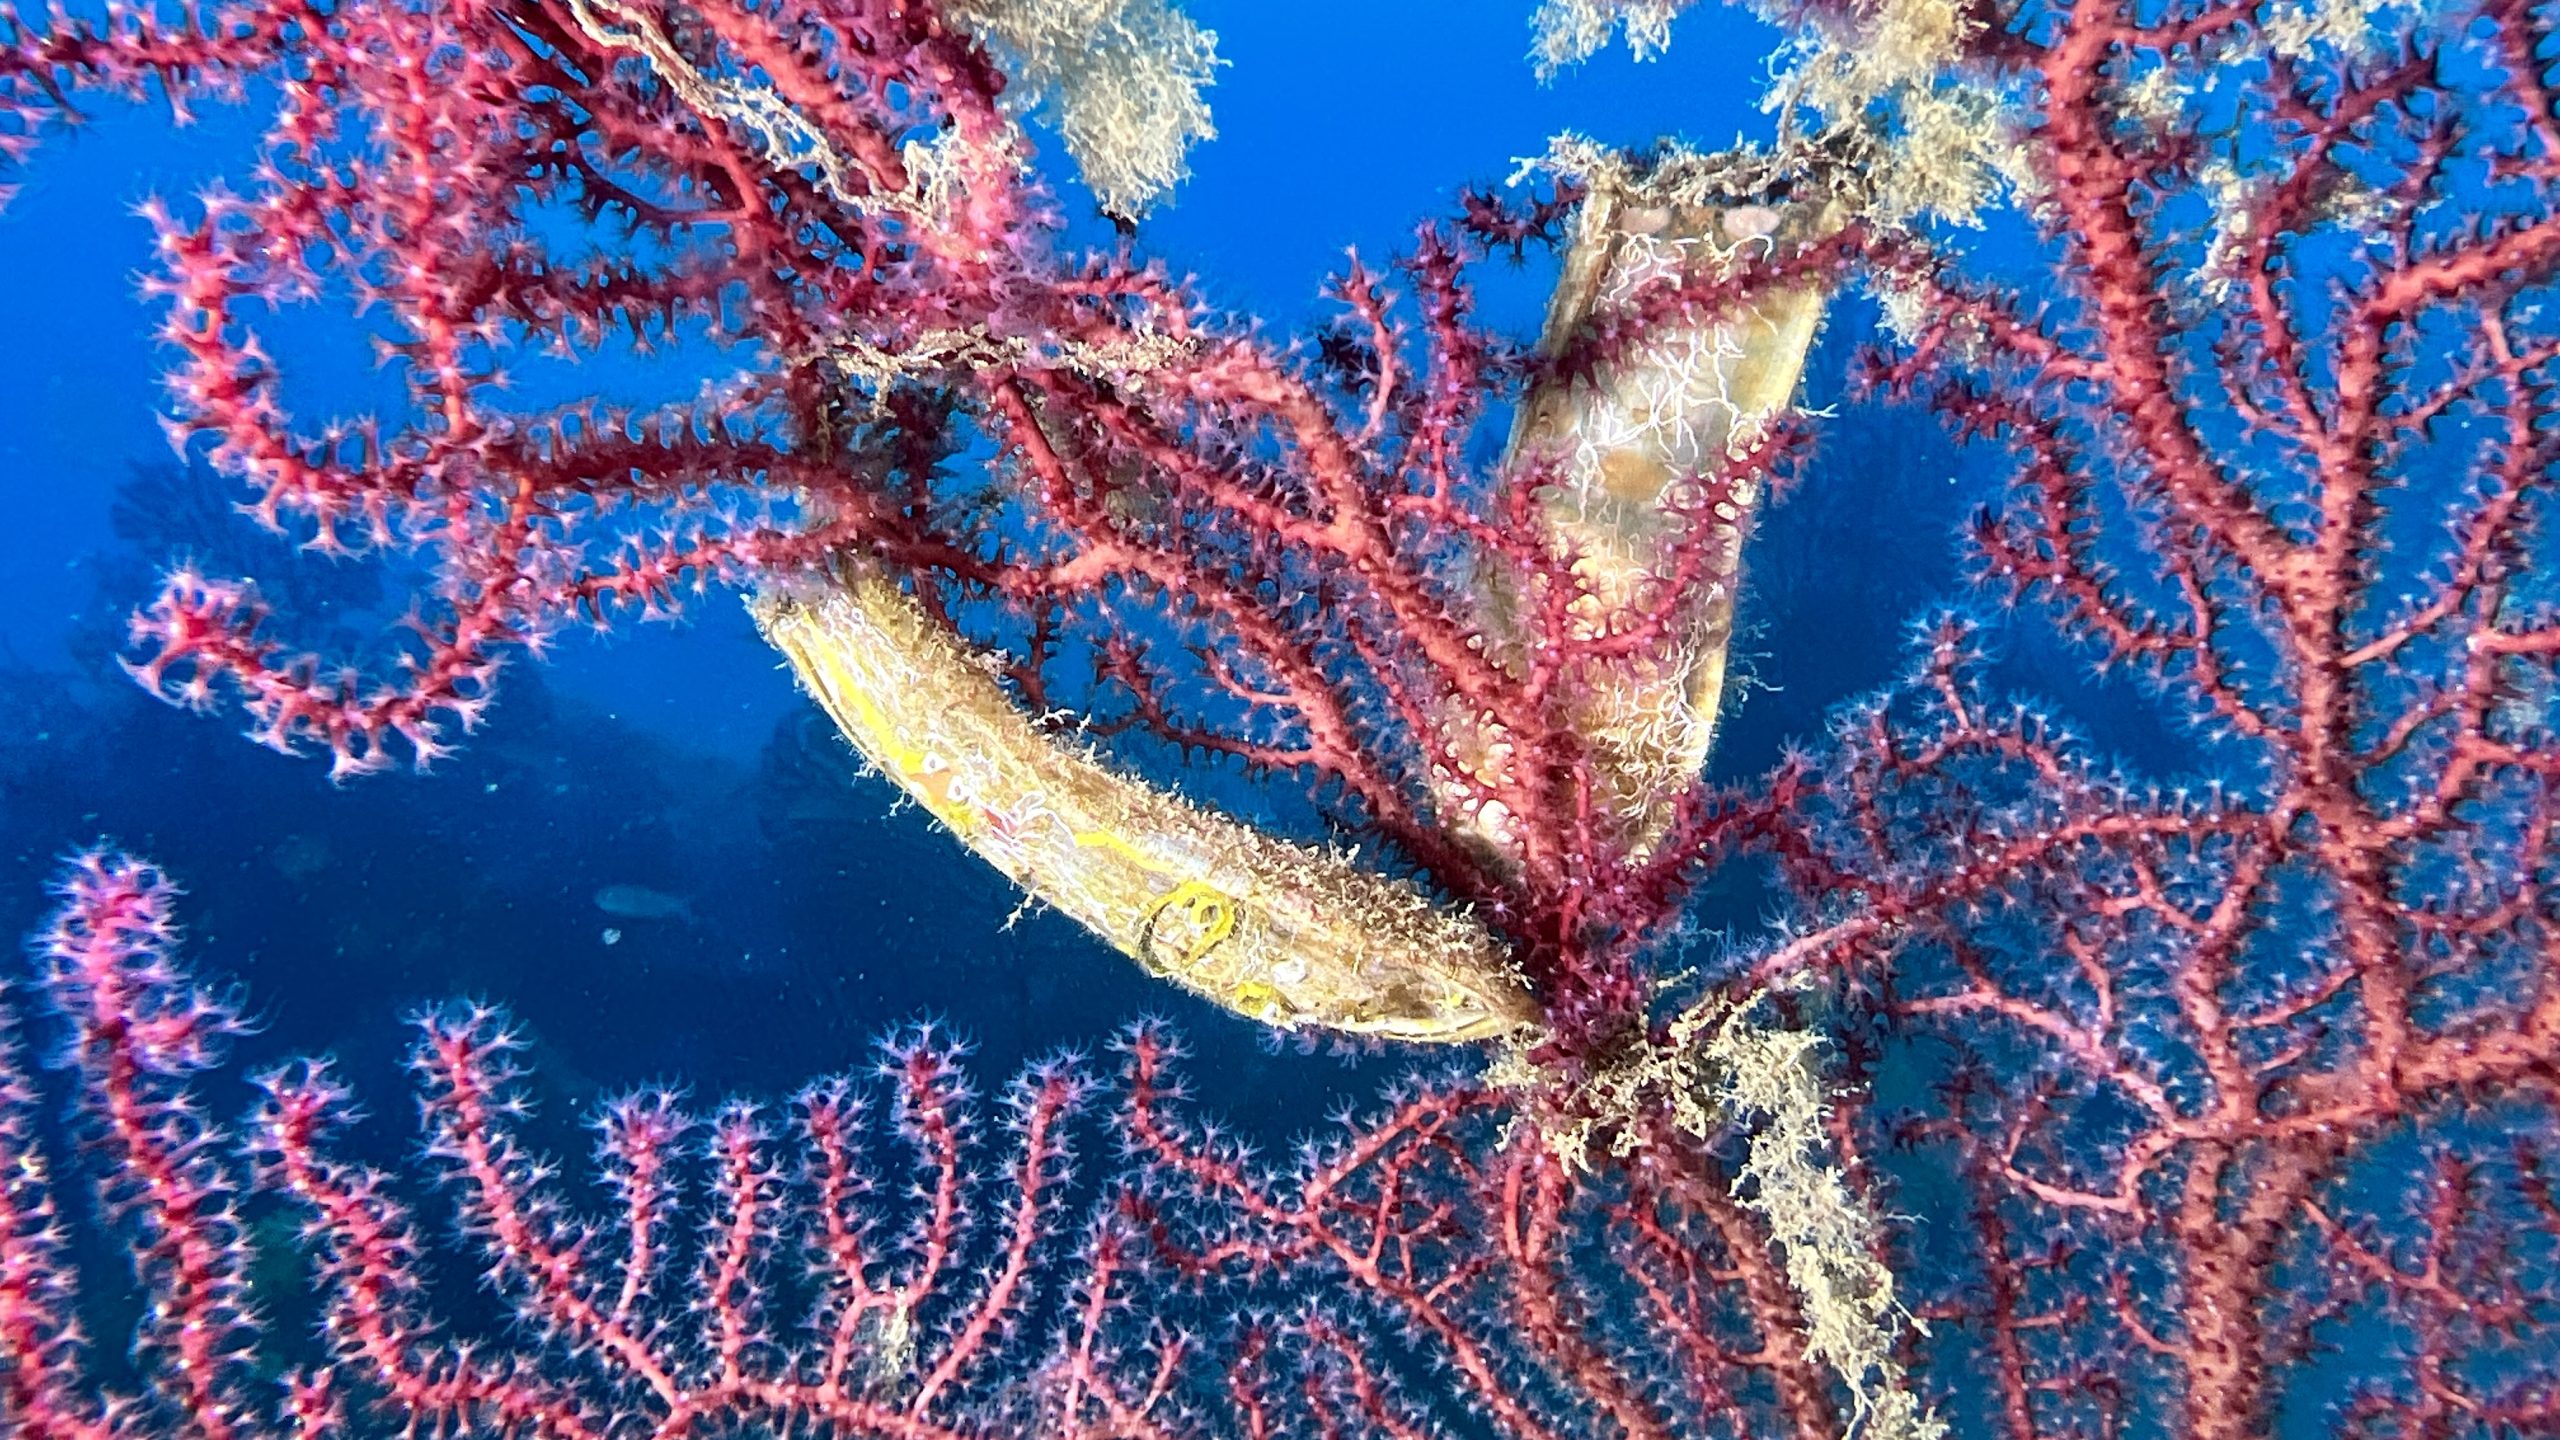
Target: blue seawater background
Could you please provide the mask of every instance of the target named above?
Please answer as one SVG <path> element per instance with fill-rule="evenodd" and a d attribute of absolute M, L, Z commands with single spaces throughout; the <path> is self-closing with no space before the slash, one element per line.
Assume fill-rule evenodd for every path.
<path fill-rule="evenodd" d="M 699 1096 L 780 1092 L 815 1074 L 865 1064 L 872 1036 L 929 1016 L 974 1039 L 989 1086 L 1030 1056 L 1098 1042 L 1139 1013 L 1170 1015 L 1194 1042 L 1203 1101 L 1270 1139 L 1314 1124 L 1410 1057 L 1276 1052 L 1247 1026 L 1157 985 L 1054 913 L 1020 913 L 1008 886 L 856 767 L 751 632 L 736 596 L 713 594 L 674 625 L 626 624 L 598 640 L 568 634 L 549 663 L 511 665 L 492 724 L 449 765 L 331 787 L 321 762 L 275 756 L 239 738 L 237 716 L 195 717 L 155 702 L 116 669 L 122 619 L 181 554 L 259 575 L 301 619 L 295 639 L 349 655 L 380 638 L 328 629 L 328 606 L 375 600 L 368 574 L 298 555 L 229 513 L 221 486 L 174 458 L 160 428 L 158 310 L 136 294 L 152 256 L 137 201 L 184 197 L 249 165 L 265 101 L 207 107 L 182 128 L 159 106 L 94 105 L 91 123 L 41 149 L 0 229 L 0 487 L 0 934 L 33 928 L 59 855 L 103 837 L 160 860 L 189 891 L 190 949 L 205 970 L 239 978 L 263 1027 L 245 1058 L 332 1051 L 374 1101 L 378 1146 L 402 1144 L 401 1012 L 454 994 L 501 1000 L 529 1025 L 549 1116 L 574 1120 L 601 1094 L 673 1079 Z M 1139 241 L 1223 306 L 1292 332 L 1321 318 L 1320 284 L 1349 245 L 1382 260 L 1470 182 L 1496 182 L 1568 127 L 1617 144 L 1677 133 L 1710 148 L 1770 130 L 1756 104 L 1773 35 L 1731 9 L 1706 6 L 1682 22 L 1669 57 L 1641 65 L 1616 48 L 1545 87 L 1532 76 L 1524 4 L 1202 0 L 1229 63 L 1212 96 L 1221 136 L 1193 156 L 1194 177 Z M 1764 770 L 1787 739 L 1814 740 L 1830 705 L 1891 678 L 1904 620 L 1958 585 L 1954 528 L 1993 474 L 1909 410 L 1843 404 L 1815 464 L 1757 541 L 1743 650 L 1749 682 L 1714 765 L 1729 780 Z M 348 319 L 327 309 L 286 314 L 269 327 L 303 415 L 358 409 L 389 393 Z M 1751 932 L 1772 903 L 1749 872 L 1709 881 L 1698 908 L 1703 931 Z M 1844 302 L 1816 356 L 1809 398 L 1837 405 L 1867 312 Z M 1520 334 L 1533 330 L 1551 271 L 1535 261 L 1489 283 L 1488 312 Z M 2136 717 L 2098 739 L 2138 751 L 2163 742 Z M 636 381 L 605 360 L 581 373 L 600 392 Z M 2047 688 L 2072 686 L 2071 665 L 2040 665 Z M 2100 695 L 2094 712 L 2141 715 Z"/>

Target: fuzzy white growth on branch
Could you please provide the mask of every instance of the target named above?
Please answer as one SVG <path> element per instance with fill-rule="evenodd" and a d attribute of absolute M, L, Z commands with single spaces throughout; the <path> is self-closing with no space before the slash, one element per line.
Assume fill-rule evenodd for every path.
<path fill-rule="evenodd" d="M 1193 144 L 1216 136 L 1203 91 L 1214 82 L 1216 38 L 1164 0 L 953 0 L 944 8 L 949 17 L 992 50 L 1014 85 L 1006 99 L 1040 109 L 1055 127 L 1104 211 L 1135 219 L 1187 175 L 1186 155 Z"/>

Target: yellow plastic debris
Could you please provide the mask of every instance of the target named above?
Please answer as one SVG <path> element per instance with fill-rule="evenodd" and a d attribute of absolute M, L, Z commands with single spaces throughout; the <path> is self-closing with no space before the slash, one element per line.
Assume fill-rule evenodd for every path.
<path fill-rule="evenodd" d="M 829 580 L 762 595 L 752 606 L 760 627 L 859 751 L 977 853 L 1036 898 L 1068 914 L 1154 973 L 1241 1015 L 1285 1030 L 1308 1026 L 1415 1042 L 1461 1042 L 1490 1038 L 1532 1023 L 1538 1011 L 1494 933 L 1472 917 L 1443 906 L 1418 886 L 1357 867 L 1345 854 L 1281 840 L 1113 769 L 1070 737 L 1036 726 L 961 639 L 877 568 L 849 560 Z"/>

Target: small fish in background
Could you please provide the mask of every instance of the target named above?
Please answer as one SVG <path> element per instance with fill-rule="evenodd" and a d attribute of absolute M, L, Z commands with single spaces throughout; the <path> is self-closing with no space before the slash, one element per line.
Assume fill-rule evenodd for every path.
<path fill-rule="evenodd" d="M 605 914 L 623 920 L 652 922 L 674 920 L 690 925 L 698 923 L 689 898 L 635 884 L 613 884 L 595 891 L 594 904 Z"/>
<path fill-rule="evenodd" d="M 333 861 L 330 844 L 324 835 L 296 833 L 279 838 L 267 851 L 267 860 L 277 873 L 287 880 L 299 883 L 311 880 L 327 870 Z"/>

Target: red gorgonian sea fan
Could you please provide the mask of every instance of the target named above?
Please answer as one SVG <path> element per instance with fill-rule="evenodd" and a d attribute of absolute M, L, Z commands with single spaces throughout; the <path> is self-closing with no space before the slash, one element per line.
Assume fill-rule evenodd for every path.
<path fill-rule="evenodd" d="M 412 1053 L 426 1187 L 357 1159 L 360 1115 L 329 1065 L 298 1061 L 256 1077 L 253 1109 L 236 1133 L 208 1116 L 203 1091 L 243 1028 L 236 998 L 201 985 L 179 955 L 174 890 L 148 863 L 97 852 L 72 861 L 36 955 L 78 1097 L 85 1161 L 59 1186 L 39 1089 L 9 1030 L 0 1036 L 0 1418 L 29 1440 L 434 1434 L 585 1438 L 779 1433 L 887 1438 L 1423 1435 L 1480 1414 L 1509 1436 L 1716 1434 L 1745 1413 L 1787 1415 L 1800 1435 L 1838 1434 L 1843 1414 L 1752 1208 L 1701 1165 L 1642 1166 L 1600 1181 L 1566 1167 L 1500 1092 L 1466 1080 L 1408 1084 L 1280 1164 L 1188 1116 L 1168 1036 L 1142 1025 L 1118 1040 L 1120 1157 L 1097 1182 L 1076 1163 L 1098 1086 L 1072 1058 L 1036 1066 L 1014 1081 L 989 1127 L 949 1040 L 914 1030 L 884 1041 L 872 1076 L 815 1082 L 783 1106 L 734 1102 L 697 1117 L 662 1090 L 605 1101 L 592 1117 L 598 1188 L 585 1196 L 539 1148 L 521 1038 L 487 1006 L 446 1006 L 421 1015 Z M 94 1353 L 82 1246 L 102 1225 L 149 1299 L 125 1368 Z M 455 1301 L 472 1278 L 504 1304 L 501 1320 Z M 317 1336 L 299 1338 L 281 1317 L 307 1313 Z M 98 1214 L 76 1177 L 96 1174 Z"/>
<path fill-rule="evenodd" d="M 178 435 L 249 486 L 253 511 L 322 547 L 393 553 L 428 574 L 415 617 L 377 674 L 294 651 L 247 583 L 181 569 L 135 620 L 131 668 L 161 696 L 197 707 L 237 702 L 267 745 L 326 750 L 341 776 L 437 756 L 484 716 L 501 662 L 568 620 L 657 611 L 710 581 L 758 587 L 765 628 L 876 765 L 1001 869 L 1161 973 L 1268 1022 L 1449 1041 L 1545 1023 L 1570 1051 L 1650 1002 L 1639 953 L 1672 919 L 1692 863 L 1750 819 L 1700 794 L 1745 526 L 1771 475 L 1804 441 L 1787 408 L 1822 297 L 1852 251 L 1845 178 L 1815 155 L 1620 162 L 1519 207 L 1475 196 L 1459 223 L 1424 225 L 1391 273 L 1356 263 L 1332 286 L 1339 324 L 1311 351 L 1276 346 L 1130 251 L 1074 257 L 1010 106 L 1027 79 L 1121 119 L 1088 127 L 1081 168 L 1168 178 L 1184 112 L 1209 64 L 1196 32 L 1141 3 L 1080 52 L 1041 4 L 655 6 L 577 3 L 287 7 L 22 29 L 0 57 L 0 107 L 25 133 L 77 87 L 233 89 L 249 74 L 280 80 L 282 107 L 252 178 L 183 215 L 156 208 Z M 405 384 L 405 408 L 365 421 L 299 428 L 252 322 L 271 303 L 355 299 Z M 1079 733 L 1281 776 L 1313 839 L 1360 837 L 1374 864 L 1184 807 L 1083 751 Z M 658 407 L 510 406 L 507 369 L 626 343 L 711 357 L 719 379 Z M 1471 267 L 1574 226 L 1577 255 L 1534 350 L 1475 323 Z M 1374 974 L 1343 973 L 1346 935 L 1377 952 Z M 1120 209 L 1145 197 L 1096 182 Z"/>
<path fill-rule="evenodd" d="M 1827 1280 L 1774 1270 L 1799 1258 L 1748 1134 L 1701 1120 L 1737 1077 L 1802 1071 L 1715 1063 L 1702 1039 L 1766 988 L 1844 1056 L 1826 1137 L 1883 1219 L 1875 1254 L 1926 1325 L 1858 1377 L 1906 1374 L 1950 1421 L 2006 1435 L 2513 1434 L 2553 1429 L 2555 906 L 2551 318 L 2560 138 L 2545 10 L 2506 0 L 2448 14 L 2282 5 L 1812 7 L 1802 92 L 1840 127 L 1825 154 L 1888 169 L 1894 202 L 1782 234 L 1793 189 L 1712 211 L 1717 264 L 1605 265 L 1602 305 L 1532 356 L 1463 326 L 1468 246 L 1516 243 L 1517 225 L 1426 232 L 1406 273 L 1424 321 L 1408 336 L 1365 274 L 1342 287 L 1351 325 L 1310 368 L 1210 326 L 1153 271 L 1045 258 L 982 48 L 928 12 L 342 11 L 274 31 L 340 66 L 353 111 L 413 147 L 315 163 L 342 111 L 317 99 L 289 111 L 273 181 L 170 233 L 185 400 L 280 508 L 427 545 L 450 578 L 404 683 L 352 688 L 258 640 L 243 595 L 184 576 L 141 633 L 148 676 L 237 684 L 271 736 L 375 764 L 385 738 L 476 713 L 490 651 L 566 607 L 653 597 L 707 567 L 777 571 L 851 554 L 1015 641 L 1012 691 L 1315 777 L 1497 934 L 1547 1030 L 1530 1125 L 1424 1137 L 1451 1188 L 1362 1190 L 1376 1245 L 1324 1246 L 1266 1178 L 1229 1182 L 1211 1145 L 1156 1172 L 1232 1203 L 1199 1235 L 1136 1200 L 1121 1215 L 1159 1263 L 1197 1279 L 1325 1253 L 1320 1282 L 1385 1300 L 1463 1411 L 1501 1430 L 1837 1432 L 1857 1410 L 1803 1354 Z M 1908 341 L 1877 373 L 2017 457 L 2013 483 L 1969 536 L 1994 596 L 2040 604 L 2189 723 L 2184 791 L 2110 773 L 2057 725 L 1991 696 L 1976 622 L 1928 624 L 1914 673 L 1747 799 L 1657 794 L 1651 728 L 1592 700 L 1679 689 L 1700 585 L 1730 583 L 1731 481 L 1758 478 L 1794 432 L 1733 426 L 1654 515 L 1671 539 L 1612 573 L 1586 568 L 1594 538 L 1541 513 L 1564 461 L 1485 476 L 1458 463 L 1488 395 L 1589 394 L 1661 361 L 1660 342 L 1864 268 Z M 270 233 L 332 243 L 358 219 L 355 271 L 401 314 L 421 412 L 411 429 L 284 440 L 261 359 L 229 325 L 236 300 L 304 284 L 308 252 L 261 249 Z M 485 409 L 487 347 L 528 334 L 592 344 L 603 313 L 772 338 L 776 367 L 663 420 L 507 419 Z M 1641 957 L 1701 854 L 1751 845 L 1771 853 L 1805 915 L 1666 1015 Z M 2042 310 L 1885 230 L 1994 173 L 2022 187 L 2057 276 Z M 719 215 L 703 258 L 561 271 L 512 209 L 526 193 L 597 197 L 593 210 L 696 238 L 679 205 Z M 773 475 L 826 503 L 777 523 L 743 511 L 591 563 L 563 528 L 602 498 L 700 506 L 699 489 Z M 1132 952 L 1199 979 L 1230 955 L 1231 895 L 1177 887 L 1139 912 Z M 1144 606 L 1181 634 L 1242 638 L 1252 667 L 1186 675 L 1176 646 L 1138 625 L 1091 658 L 1061 637 Z M 1017 480 L 968 507 L 937 486 L 965 417 Z M 1021 809 L 958 803 L 921 759 L 909 780 L 959 828 L 1018 834 Z M 1339 1370 L 1342 1428 L 1415 1423 Z M 1620 256 L 1670 234 L 1670 206 L 1620 210 Z M 141 74 L 106 40 L 30 63 Z M 782 89 L 731 89 L 742 64 Z"/>
<path fill-rule="evenodd" d="M 118 1395 L 86 1352 L 79 1264 L 67 1237 L 81 1201 L 53 1192 L 34 1088 L 11 1041 L 0 1056 L 0 1415 L 14 1436 L 55 1437 L 478 1433 L 563 1437 L 767 1430 L 920 1437 L 991 1433 L 1156 1434 L 1180 1415 L 1184 1338 L 1128 1314 L 1144 1268 L 1116 1211 L 1073 1186 L 1071 1128 L 1092 1084 L 1064 1062 L 1028 1071 L 1005 1097 L 1007 1152 L 997 1175 L 953 1047 L 925 1032 L 885 1041 L 877 1069 L 885 1107 L 850 1080 L 824 1080 L 775 1109 L 733 1103 L 705 1122 L 659 1091 L 604 1104 L 592 1123 L 608 1214 L 582 1216 L 520 1132 L 531 1114 L 505 1018 L 481 1007 L 446 1007 L 421 1017 L 413 1058 L 427 1163 L 453 1201 L 463 1246 L 442 1256 L 397 1178 L 335 1153 L 355 1109 L 328 1066 L 304 1062 L 259 1077 L 260 1098 L 238 1138 L 208 1116 L 196 1087 L 243 1029 L 234 1000 L 197 984 L 178 955 L 174 890 L 148 864 L 94 853 L 67 868 L 59 913 L 37 942 L 41 991 L 60 1018 L 92 1150 L 103 1163 L 102 1207 L 151 1301 L 134 1339 L 135 1391 Z M 459 1260 L 507 1303 L 513 1329 L 497 1339 L 446 1323 L 432 1297 L 440 1268 Z M 319 1295 L 317 1344 L 299 1343 L 268 1318 L 285 1300 L 257 1286 L 290 1254 Z M 885 1182 L 885 1134 L 917 1178 L 911 1191 Z M 1074 1224 L 1068 1194 L 1093 1217 Z"/>
<path fill-rule="evenodd" d="M 1928 1327 L 1909 1363 L 1984 1435 L 2515 1435 L 2560 1426 L 2551 1323 L 2560 1310 L 2560 1211 L 2552 1204 L 2560 1051 L 2554 701 L 2560 629 L 2553 530 L 2560 156 L 2547 11 L 2503 2 L 2419 19 L 2274 6 L 2027 7 L 1968 39 L 1972 85 L 2018 96 L 2013 142 L 2064 291 L 2040 305 L 1946 267 L 1896 267 L 1886 280 L 1911 341 L 1876 372 L 2016 460 L 2012 480 L 1968 536 L 1986 589 L 2050 609 L 2101 663 L 2155 694 L 2192 744 L 2165 788 L 2106 769 L 2084 739 L 1991 693 L 1979 623 L 1950 618 L 1922 628 L 1923 659 L 1904 686 L 1843 716 L 1782 863 L 1813 912 L 1811 932 L 1757 961 L 1760 980 L 1809 965 L 1846 984 L 1852 1147 L 1883 1211 L 1915 1213 L 1890 1261 Z"/>

